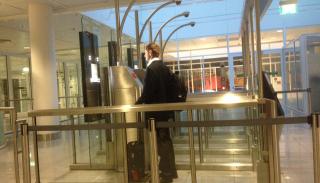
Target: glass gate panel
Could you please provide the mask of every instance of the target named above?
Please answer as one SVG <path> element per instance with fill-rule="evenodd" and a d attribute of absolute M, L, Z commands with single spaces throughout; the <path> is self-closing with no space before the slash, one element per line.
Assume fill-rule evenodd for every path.
<path fill-rule="evenodd" d="M 9 106 L 9 105 L 8 98 L 9 100 L 8 91 L 7 72 L 6 58 L 5 56 L 0 56 L 0 107 L 5 107 Z"/>
<path fill-rule="evenodd" d="M 79 73 L 78 64 L 74 63 L 65 63 L 65 68 L 66 77 L 65 75 L 66 89 L 66 98 L 67 108 L 74 108 L 79 107 L 83 104 L 79 103 L 81 102 L 79 92 L 80 94 L 80 88 L 79 83 L 80 85 L 79 78 Z"/>

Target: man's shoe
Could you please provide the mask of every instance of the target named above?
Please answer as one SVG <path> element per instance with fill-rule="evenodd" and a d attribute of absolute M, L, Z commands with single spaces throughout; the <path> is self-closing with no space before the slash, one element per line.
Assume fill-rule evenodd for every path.
<path fill-rule="evenodd" d="M 160 177 L 160 183 L 172 183 L 173 181 L 174 180 L 170 177 Z"/>
<path fill-rule="evenodd" d="M 161 177 L 165 177 L 174 179 L 178 178 L 178 177 L 177 173 L 171 174 L 164 173 L 160 173 L 159 177 L 160 176 Z"/>

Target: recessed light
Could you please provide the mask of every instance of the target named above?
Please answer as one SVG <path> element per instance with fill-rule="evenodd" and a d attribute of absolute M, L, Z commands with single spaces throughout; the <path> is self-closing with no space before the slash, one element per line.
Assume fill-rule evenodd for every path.
<path fill-rule="evenodd" d="M 283 31 L 284 30 L 280 29 L 276 31 L 279 33 L 282 33 Z"/>

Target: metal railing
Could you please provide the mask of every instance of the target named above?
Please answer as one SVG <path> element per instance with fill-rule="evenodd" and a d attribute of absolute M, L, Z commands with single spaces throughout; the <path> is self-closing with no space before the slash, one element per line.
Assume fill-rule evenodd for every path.
<path fill-rule="evenodd" d="M 311 92 L 311 88 L 308 88 L 304 89 L 296 89 L 284 91 L 276 91 L 275 94 L 283 94 L 284 98 L 284 106 L 286 111 L 288 110 L 292 110 L 292 111 L 304 114 L 313 112 L 312 111 L 312 107 Z M 304 109 L 304 107 L 302 107 L 302 111 L 299 104 L 299 98 L 298 94 L 300 93 L 306 93 L 307 97 L 306 95 L 305 99 L 303 95 L 301 99 L 300 97 L 301 102 L 307 102 L 307 112 L 303 111 Z M 292 94 L 295 93 L 296 95 L 296 99 L 295 97 L 296 102 L 296 106 L 293 106 L 288 104 L 288 98 L 287 94 Z M 307 101 L 302 101 L 305 100 Z"/>
<path fill-rule="evenodd" d="M 319 145 L 319 135 L 320 131 L 319 126 L 319 114 L 315 114 L 311 116 L 284 118 L 285 117 L 277 118 L 276 115 L 275 102 L 265 99 L 260 100 L 245 100 L 241 102 L 228 104 L 216 102 L 194 102 L 180 103 L 160 104 L 138 105 L 113 106 L 109 107 L 99 107 L 68 109 L 62 109 L 42 110 L 30 112 L 28 116 L 33 118 L 34 122 L 38 116 L 52 116 L 67 115 L 69 116 L 83 114 L 95 114 L 118 113 L 124 114 L 127 112 L 169 111 L 174 110 L 188 110 L 188 121 L 164 122 L 156 123 L 154 119 L 150 119 L 145 123 L 126 123 L 122 117 L 121 124 L 110 124 L 70 125 L 53 125 L 29 126 L 23 123 L 22 130 L 24 181 L 27 183 L 31 182 L 29 156 L 28 133 L 31 131 L 35 132 L 40 131 L 62 131 L 83 130 L 114 129 L 143 128 L 148 127 L 150 139 L 151 159 L 152 164 L 151 171 L 152 182 L 159 183 L 159 172 L 157 164 L 156 137 L 156 128 L 188 127 L 189 139 L 191 179 L 193 183 L 197 182 L 196 176 L 195 153 L 193 133 L 193 127 L 236 126 L 259 126 L 266 127 L 267 133 L 269 152 L 270 174 L 269 178 L 271 183 L 280 183 L 280 163 L 277 125 L 284 124 L 293 124 L 310 122 L 312 124 L 314 155 L 314 175 L 315 183 L 319 183 Z M 240 107 L 254 107 L 261 104 L 266 113 L 266 117 L 257 119 L 243 120 L 193 121 L 192 110 L 197 109 L 210 109 Z M 36 182 L 40 182 L 39 162 L 37 157 L 35 157 Z M 128 182 L 127 175 L 128 171 L 126 166 L 128 162 L 124 161 L 124 182 Z M 37 139 L 34 138 L 35 153 L 37 150 Z"/>

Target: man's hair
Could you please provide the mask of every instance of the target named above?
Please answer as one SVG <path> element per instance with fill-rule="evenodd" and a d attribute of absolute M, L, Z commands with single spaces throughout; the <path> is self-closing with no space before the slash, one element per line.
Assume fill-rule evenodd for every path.
<path fill-rule="evenodd" d="M 157 44 L 153 43 L 148 43 L 150 44 L 146 45 L 146 50 L 149 51 L 151 50 L 152 52 L 152 57 L 159 57 L 160 53 L 160 48 Z"/>

